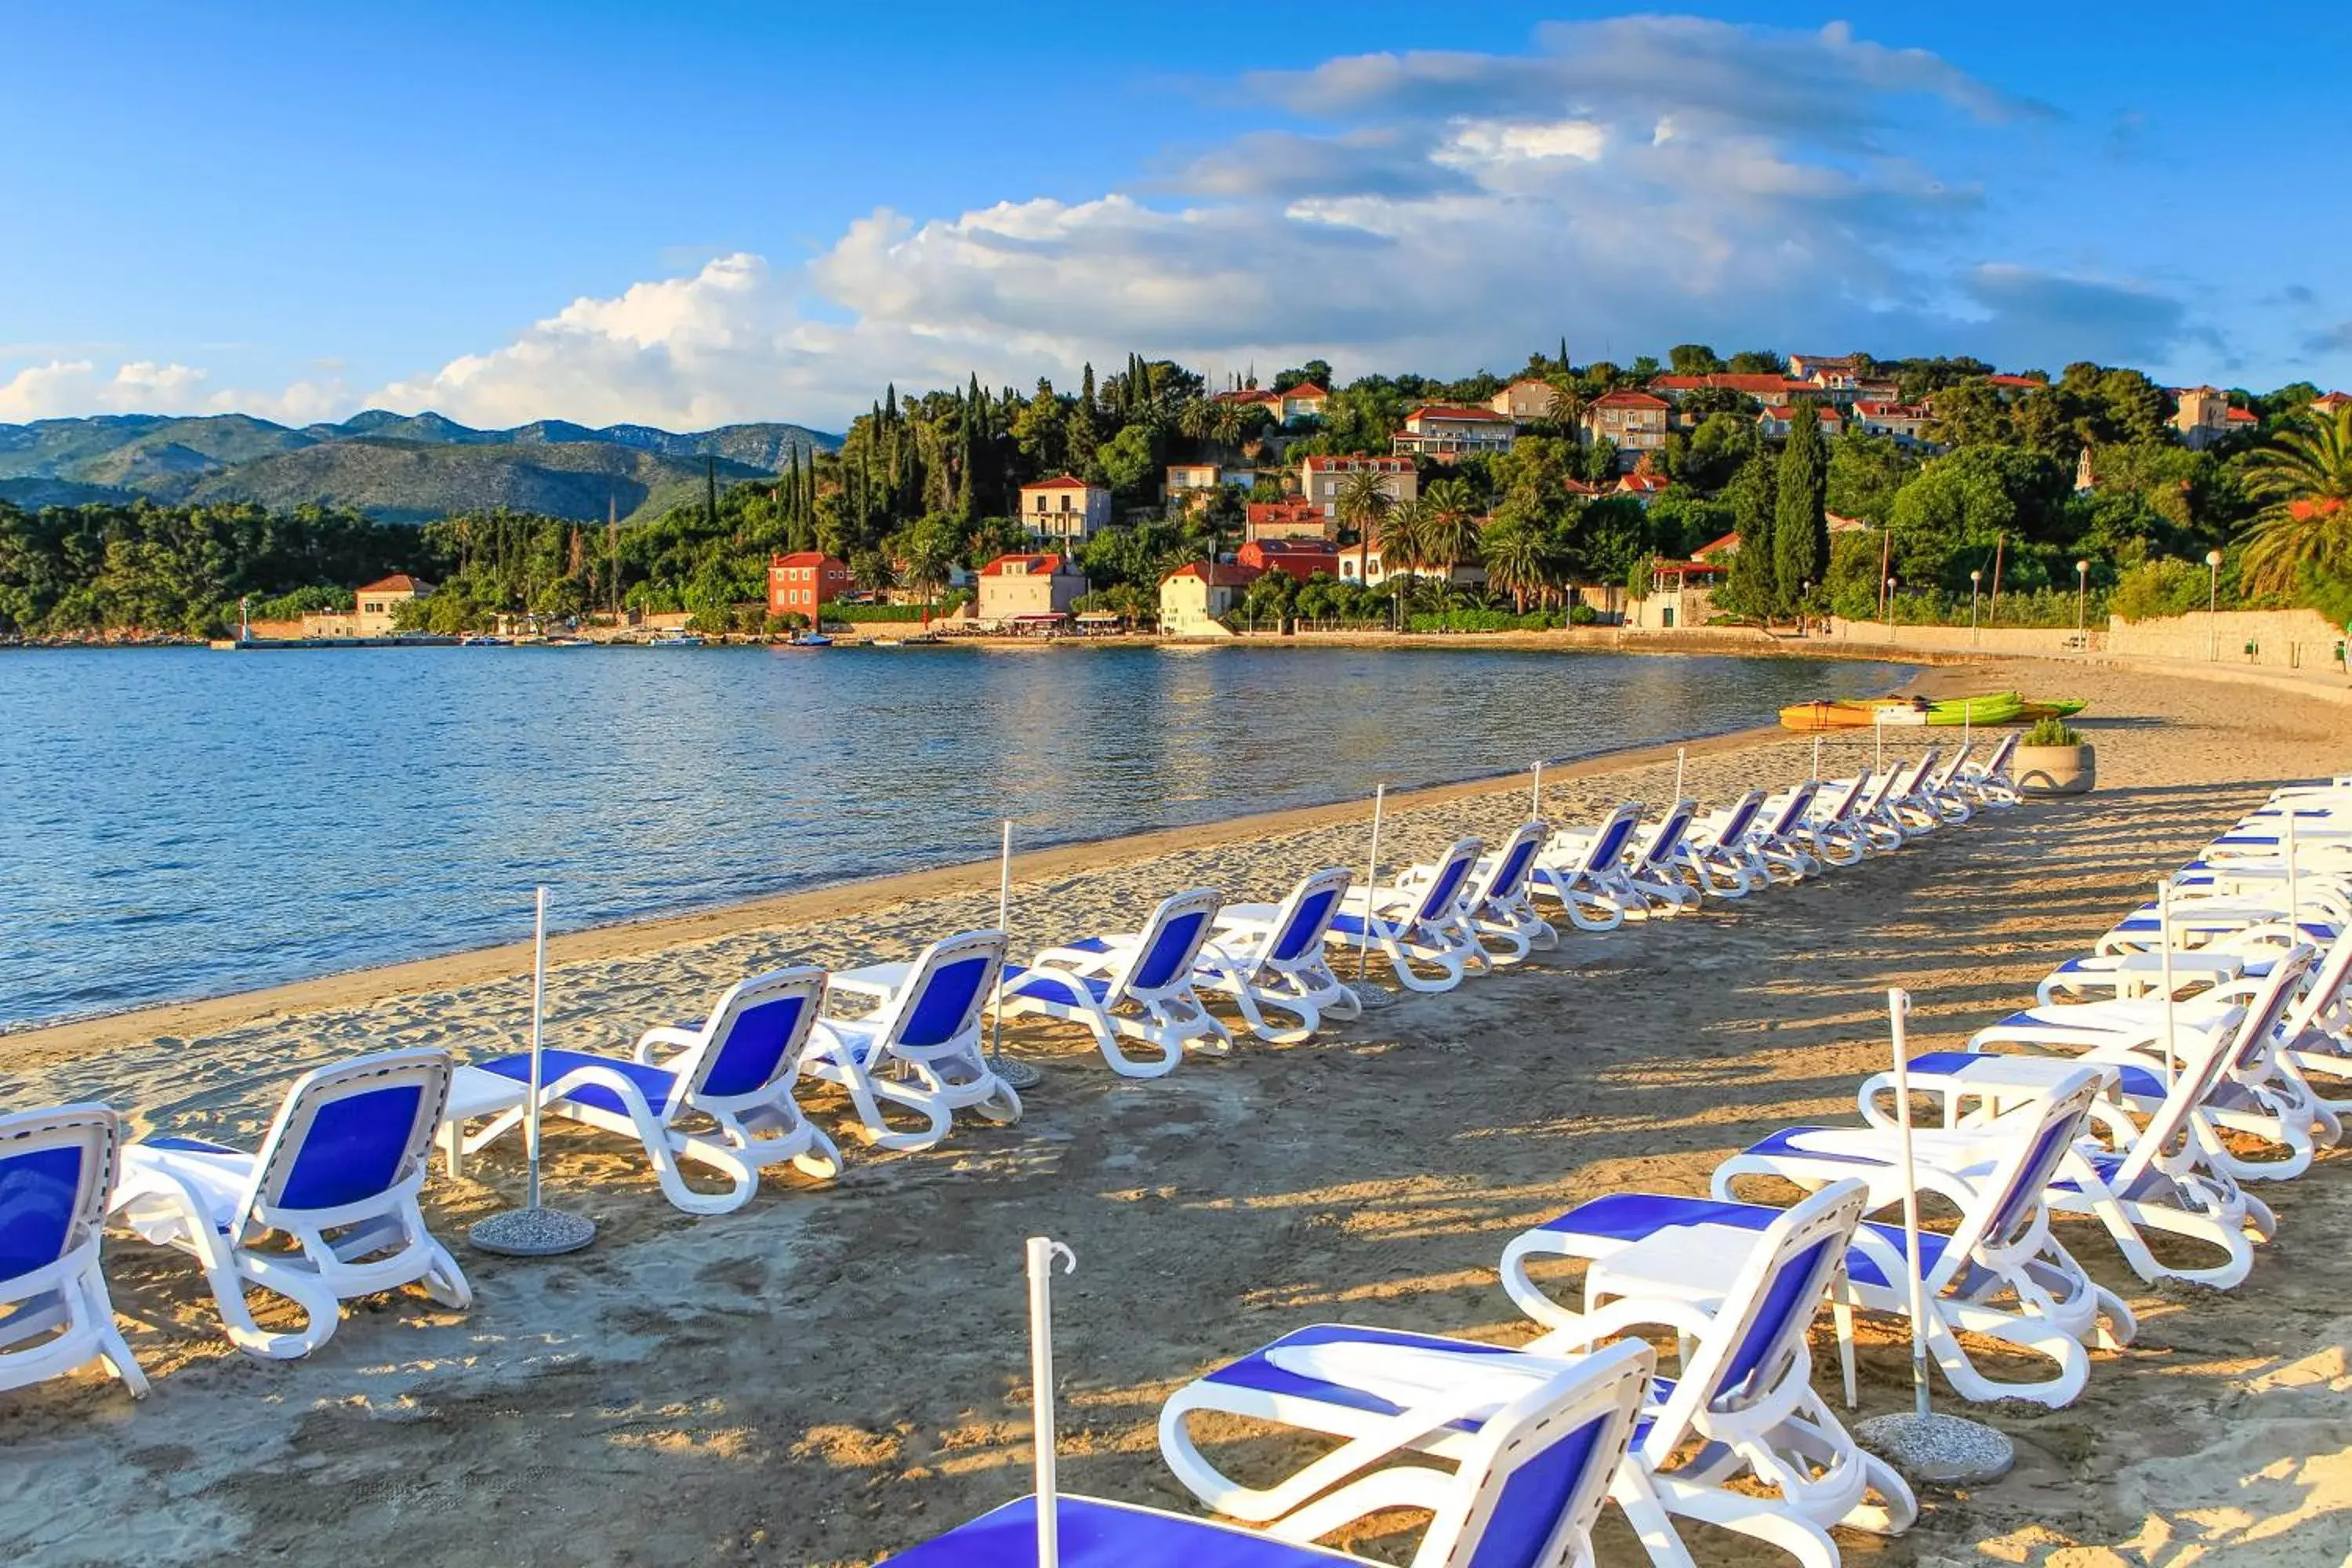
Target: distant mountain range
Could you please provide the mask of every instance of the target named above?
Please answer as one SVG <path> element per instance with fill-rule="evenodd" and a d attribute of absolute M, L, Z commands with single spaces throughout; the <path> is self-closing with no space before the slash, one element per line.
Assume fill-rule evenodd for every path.
<path fill-rule="evenodd" d="M 723 483 L 775 473 L 798 454 L 837 448 L 839 437 L 783 423 L 743 424 L 683 434 L 632 424 L 593 429 L 563 421 L 541 421 L 507 430 L 476 430 L 430 412 L 412 416 L 373 409 L 339 423 L 291 427 L 241 415 L 183 417 L 125 414 L 0 425 L 0 499 L 27 507 L 149 498 L 161 501 L 248 500 L 280 509 L 315 502 L 360 510 L 383 521 L 415 521 L 499 506 L 583 521 L 602 521 L 613 504 L 624 519 L 656 515 L 698 492 L 709 458 Z"/>

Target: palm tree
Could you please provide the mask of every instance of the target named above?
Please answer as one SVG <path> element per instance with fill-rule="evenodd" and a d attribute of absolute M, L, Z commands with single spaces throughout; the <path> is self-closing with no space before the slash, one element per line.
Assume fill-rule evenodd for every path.
<path fill-rule="evenodd" d="M 1383 474 L 1368 468 L 1352 471 L 1342 484 L 1334 501 L 1337 517 L 1343 527 L 1354 529 L 1360 547 L 1359 581 L 1369 582 L 1369 555 L 1381 523 L 1394 506 L 1394 499 L 1385 486 Z"/>
<path fill-rule="evenodd" d="M 2352 405 L 2336 409 L 2332 419 L 2306 414 L 2287 426 L 2273 445 L 2252 454 L 2244 465 L 2245 487 L 2252 496 L 2267 503 L 2249 531 L 2241 570 L 2246 588 L 2257 594 L 2292 590 L 2306 573 L 2333 576 L 2352 574 Z"/>
<path fill-rule="evenodd" d="M 1458 478 L 1451 478 L 1433 483 L 1427 495 L 1428 516 L 1419 540 L 1421 551 L 1430 563 L 1442 568 L 1441 598 L 1450 588 L 1454 568 L 1478 556 L 1481 531 L 1475 495 L 1467 482 Z"/>
<path fill-rule="evenodd" d="M 1195 442 L 1207 442 L 1213 438 L 1221 411 L 1225 405 L 1205 396 L 1189 400 L 1177 414 L 1175 424 L 1180 433 Z"/>
<path fill-rule="evenodd" d="M 1383 570 L 1391 584 L 1397 626 L 1402 626 L 1402 597 L 1404 585 L 1423 557 L 1425 535 L 1432 517 L 1429 502 L 1423 498 L 1391 506 L 1378 521 L 1376 542 L 1383 557 Z"/>
<path fill-rule="evenodd" d="M 1506 519 L 1486 530 L 1478 545 L 1493 586 L 1512 595 L 1516 614 L 1525 615 L 1528 595 L 1547 595 L 1556 579 L 1558 561 L 1548 533 L 1524 516 Z"/>
<path fill-rule="evenodd" d="M 902 552 L 901 574 L 907 585 L 922 594 L 925 607 L 924 621 L 927 626 L 934 602 L 950 579 L 955 561 L 953 547 L 943 531 L 927 528 L 913 531 Z"/>

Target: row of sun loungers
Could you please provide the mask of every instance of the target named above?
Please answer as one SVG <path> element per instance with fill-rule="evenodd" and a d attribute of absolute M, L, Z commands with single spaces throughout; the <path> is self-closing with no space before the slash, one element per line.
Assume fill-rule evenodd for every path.
<path fill-rule="evenodd" d="M 2352 1084 L 2352 777 L 2280 792 L 2173 877 L 2158 902 L 2137 910 L 2043 983 L 2035 1006 L 1979 1032 L 1965 1049 L 1908 1058 L 1907 1089 L 1941 1106 L 1940 1122 L 1915 1131 L 1910 1175 L 1898 1154 L 1893 1073 L 1874 1074 L 1858 1090 L 1862 1126 L 1790 1128 L 1751 1145 L 1719 1166 L 1707 1198 L 1635 1193 L 1602 1196 L 1521 1234 L 1505 1248 L 1499 1272 L 1507 1295 L 1544 1332 L 1525 1349 L 1346 1324 L 1302 1328 L 1197 1378 L 1170 1397 L 1159 1421 L 1161 1454 L 1179 1482 L 1224 1519 L 1263 1527 L 1250 1544 L 1225 1524 L 1082 1498 L 1060 1499 L 1057 1515 L 1084 1536 L 1086 1559 L 1144 1566 L 1206 1559 L 1302 1567 L 1338 1556 L 1306 1543 L 1391 1507 L 1432 1512 L 1415 1563 L 1572 1563 L 1590 1561 L 1590 1525 L 1608 1501 L 1621 1506 L 1654 1563 L 1687 1564 L 1676 1521 L 1699 1520 L 1818 1564 L 1839 1563 L 1832 1525 L 1894 1534 L 1916 1517 L 1915 1499 L 1896 1472 L 1859 1447 L 1811 1383 L 1810 1329 L 1824 1300 L 1833 1311 L 1847 1405 L 1854 1403 L 1853 1313 L 1910 1318 L 1912 1272 L 1903 1230 L 1868 1218 L 1902 1203 L 1906 1181 L 1949 1202 L 1958 1222 L 1918 1238 L 1928 1355 L 1955 1392 L 1974 1402 L 2013 1396 L 2057 1408 L 2077 1398 L 2091 1374 L 2085 1344 L 2128 1344 L 2137 1327 L 2123 1302 L 2093 1281 L 2055 1233 L 2053 1215 L 2095 1218 L 2140 1278 L 2236 1285 L 2275 1222 L 2240 1184 L 2292 1179 L 2352 1107 L 2312 1087 Z M 1267 1484 L 1230 1477 L 1195 1437 L 1202 1415 L 1227 1438 L 1234 1417 L 1327 1439 L 1321 1457 Z M 1028 1499 L 890 1560 L 917 1565 L 1034 1561 L 1035 1504 Z M 1989 1339 L 2052 1369 L 2035 1382 L 1989 1376 L 1962 1337 Z M 1749 1177 L 1779 1177 L 1810 1193 L 1787 1208 L 1740 1201 L 1734 1189 Z M 2158 1260 L 2150 1232 L 2198 1242 L 2224 1260 L 2210 1267 Z M 1534 1267 L 1559 1258 L 1583 1262 L 1581 1301 L 1566 1303 Z M 1656 1377 L 1651 1346 L 1628 1335 L 1664 1330 L 1681 1348 L 1676 1376 Z M 2267 1157 L 2234 1150 L 2224 1132 L 2269 1147 Z"/>
<path fill-rule="evenodd" d="M 1188 1054 L 1232 1049 L 1233 1029 L 1208 1004 L 1227 1003 L 1242 1028 L 1272 1043 L 1297 1043 L 1362 1009 L 1332 960 L 1377 955 L 1403 986 L 1441 992 L 1559 945 L 1538 905 L 1556 904 L 1578 930 L 1603 931 L 1810 877 L 2016 797 L 2006 778 L 2006 747 L 1975 766 L 1929 756 L 1875 773 L 1747 796 L 1707 818 L 1681 800 L 1644 826 L 1638 806 L 1621 806 L 1590 833 L 1559 833 L 1530 820 L 1492 854 L 1475 837 L 1370 889 L 1337 867 L 1307 876 L 1278 904 L 1226 904 L 1210 889 L 1171 896 L 1133 933 L 1087 936 L 1008 965 L 1004 932 L 970 931 L 932 943 L 912 961 L 840 972 L 793 967 L 739 982 L 701 1019 L 646 1029 L 625 1056 L 551 1048 L 541 1053 L 543 1110 L 642 1143 L 668 1201 L 692 1214 L 726 1213 L 752 1198 L 763 1172 L 785 1164 L 821 1181 L 840 1172 L 839 1147 L 799 1106 L 794 1088 L 804 1078 L 841 1089 L 860 1138 L 882 1149 L 927 1149 L 950 1135 L 959 1112 L 1010 1123 L 1023 1108 L 983 1049 L 985 1016 L 1055 1018 L 1086 1026 L 1114 1071 L 1146 1078 L 1174 1070 Z M 138 1392 L 145 1384 L 114 1326 L 97 1256 L 109 1216 L 149 1242 L 186 1250 L 205 1272 L 233 1343 L 265 1358 L 306 1355 L 333 1334 L 342 1300 L 414 1283 L 451 1308 L 471 1300 L 462 1269 L 425 1225 L 418 1199 L 436 1147 L 452 1170 L 524 1120 L 531 1060 L 522 1053 L 459 1065 L 443 1051 L 386 1051 L 309 1072 L 293 1084 L 257 1152 L 173 1136 L 127 1143 L 113 1110 L 83 1104 L 0 1118 L 0 1387 L 16 1386 L 101 1358 Z M 290 1331 L 263 1329 L 246 1302 L 249 1286 L 287 1297 L 302 1317 Z M 688 1184 L 688 1164 L 724 1177 L 722 1191 Z"/>

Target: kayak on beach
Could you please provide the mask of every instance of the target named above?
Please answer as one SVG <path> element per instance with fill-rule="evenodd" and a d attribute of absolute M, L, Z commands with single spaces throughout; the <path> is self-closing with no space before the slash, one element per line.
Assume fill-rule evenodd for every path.
<path fill-rule="evenodd" d="M 1780 723 L 1790 731 L 1807 731 L 1911 726 L 1948 727 L 1998 725 L 2034 721 L 2046 717 L 2069 717 L 2088 706 L 2084 700 L 2024 700 L 2015 691 L 1932 700 L 1924 699 L 1827 700 L 1791 705 L 1780 710 Z"/>

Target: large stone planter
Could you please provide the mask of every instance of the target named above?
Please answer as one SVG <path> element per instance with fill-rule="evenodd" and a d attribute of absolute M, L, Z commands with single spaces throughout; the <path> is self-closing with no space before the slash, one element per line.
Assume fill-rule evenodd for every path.
<path fill-rule="evenodd" d="M 2070 746 L 2018 746 L 2011 761 L 2010 774 L 2021 793 L 2032 795 L 2067 795 L 2089 793 L 2095 785 L 2095 757 L 2094 745 L 2084 742 Z"/>

